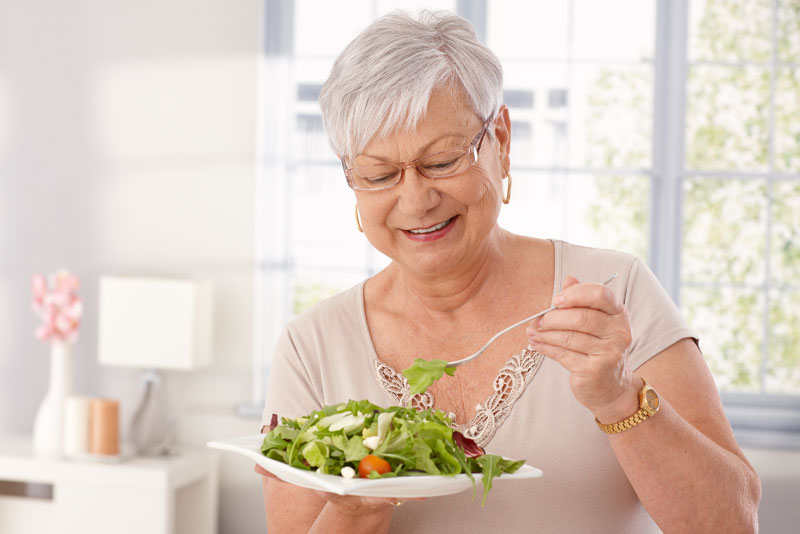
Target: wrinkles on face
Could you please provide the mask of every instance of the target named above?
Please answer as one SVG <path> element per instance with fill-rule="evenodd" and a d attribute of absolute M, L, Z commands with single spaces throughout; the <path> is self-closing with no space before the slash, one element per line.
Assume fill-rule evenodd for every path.
<path fill-rule="evenodd" d="M 425 156 L 454 148 L 464 147 L 468 142 L 463 132 L 459 131 L 442 132 L 434 139 L 420 146 L 418 142 L 418 137 L 416 131 L 406 131 L 375 141 L 368 146 L 364 153 L 358 155 L 350 161 L 354 165 L 369 165 L 379 163 L 391 163 L 400 164 L 409 163 Z M 467 130 L 466 121 L 463 129 Z"/>
<path fill-rule="evenodd" d="M 442 274 L 451 269 L 462 269 L 487 248 L 489 238 L 496 226 L 502 198 L 502 166 L 495 143 L 490 136 L 485 135 L 477 163 L 459 175 L 434 180 L 423 176 L 413 167 L 407 168 L 401 183 L 387 190 L 356 192 L 362 225 L 369 241 L 379 250 L 399 264 L 420 272 Z M 452 100 L 452 95 L 434 92 L 425 116 L 414 131 L 401 131 L 370 143 L 365 150 L 365 156 L 359 163 L 377 159 L 394 163 L 411 161 L 434 152 L 464 145 L 474 138 L 484 121 L 461 102 Z M 423 239 L 409 230 L 439 232 L 443 222 L 442 232 Z"/>
<path fill-rule="evenodd" d="M 497 173 L 480 172 L 476 178 L 479 184 L 478 200 L 467 207 L 469 211 L 478 214 L 486 219 L 482 226 L 490 228 L 494 226 L 499 215 L 502 196 L 502 192 L 498 186 L 500 182 L 499 177 L 493 175 Z"/>

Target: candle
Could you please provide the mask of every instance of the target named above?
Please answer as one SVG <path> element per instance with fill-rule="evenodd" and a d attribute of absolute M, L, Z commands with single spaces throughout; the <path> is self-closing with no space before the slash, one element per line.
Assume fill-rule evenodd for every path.
<path fill-rule="evenodd" d="M 111 399 L 102 399 L 96 398 L 91 400 L 90 405 L 89 428 L 89 452 L 94 454 L 109 455 L 117 455 L 119 452 L 119 404 L 117 400 Z"/>
<path fill-rule="evenodd" d="M 81 396 L 69 396 L 66 400 L 64 418 L 64 454 L 69 455 L 84 454 L 89 451 L 89 432 L 90 398 Z"/>

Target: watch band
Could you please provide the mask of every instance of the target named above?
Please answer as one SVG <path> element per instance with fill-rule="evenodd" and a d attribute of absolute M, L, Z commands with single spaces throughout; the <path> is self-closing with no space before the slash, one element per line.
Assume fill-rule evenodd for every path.
<path fill-rule="evenodd" d="M 599 428 L 608 434 L 615 434 L 623 432 L 635 426 L 649 418 L 649 414 L 641 407 L 638 411 L 631 416 L 621 421 L 611 424 L 604 424 L 595 418 L 595 421 Z"/>
<path fill-rule="evenodd" d="M 608 434 L 615 434 L 623 432 L 630 429 L 646 420 L 657 413 L 660 407 L 658 396 L 654 389 L 643 379 L 644 384 L 639 394 L 639 410 L 629 417 L 618 422 L 610 424 L 603 424 L 595 417 L 595 422 L 602 431 Z"/>

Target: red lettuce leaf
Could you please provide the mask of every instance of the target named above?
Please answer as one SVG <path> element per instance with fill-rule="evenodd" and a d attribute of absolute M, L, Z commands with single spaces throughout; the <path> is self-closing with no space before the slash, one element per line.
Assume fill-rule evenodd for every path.
<path fill-rule="evenodd" d="M 478 457 L 485 454 L 485 450 L 481 447 L 473 440 L 466 437 L 458 431 L 453 431 L 453 439 L 456 445 L 458 445 L 464 452 L 466 457 Z"/>

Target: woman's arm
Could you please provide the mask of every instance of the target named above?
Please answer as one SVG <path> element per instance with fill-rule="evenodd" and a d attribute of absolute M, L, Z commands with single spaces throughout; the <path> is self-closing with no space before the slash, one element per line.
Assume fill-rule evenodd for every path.
<path fill-rule="evenodd" d="M 343 497 L 294 486 L 269 476 L 263 476 L 262 481 L 268 532 L 274 534 L 322 533 L 327 534 L 379 534 L 388 532 L 394 508 L 389 499 L 378 499 L 355 497 Z"/>
<path fill-rule="evenodd" d="M 661 403 L 659 411 L 647 421 L 621 433 L 607 436 L 622 467 L 645 508 L 665 534 L 685 532 L 753 533 L 758 531 L 757 512 L 760 495 L 760 482 L 754 469 L 746 459 L 738 445 L 725 415 L 713 379 L 695 343 L 684 338 L 643 365 L 635 372 L 657 390 Z"/>
<path fill-rule="evenodd" d="M 570 384 L 576 399 L 589 409 L 600 422 L 608 424 L 623 420 L 638 411 L 638 393 L 645 379 L 657 390 L 662 406 L 655 415 L 629 430 L 607 437 L 622 467 L 645 508 L 665 534 L 705 532 L 756 532 L 760 484 L 757 476 L 740 449 L 724 414 L 714 382 L 697 346 L 690 339 L 683 339 L 652 358 L 633 373 L 627 366 L 626 356 L 632 340 L 628 313 L 607 288 L 598 284 L 581 284 L 570 276 L 566 283 L 559 309 L 534 322 L 528 333 L 533 348 L 557 361 L 570 372 Z"/>

